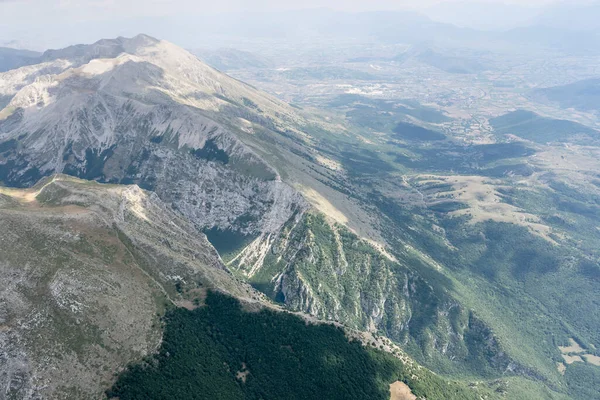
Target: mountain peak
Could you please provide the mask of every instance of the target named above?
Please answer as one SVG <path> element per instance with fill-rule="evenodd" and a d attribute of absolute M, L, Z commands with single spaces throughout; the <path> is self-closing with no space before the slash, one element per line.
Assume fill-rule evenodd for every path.
<path fill-rule="evenodd" d="M 102 39 L 92 44 L 80 44 L 67 47 L 63 49 L 48 50 L 42 54 L 42 61 L 50 61 L 58 59 L 66 59 L 72 61 L 76 61 L 82 64 L 98 58 L 114 58 L 123 53 L 134 54 L 143 49 L 157 45 L 161 41 L 146 34 L 140 34 L 132 38 L 120 37 L 113 39 Z"/>
<path fill-rule="evenodd" d="M 119 42 L 127 52 L 134 51 L 141 48 L 153 46 L 161 42 L 160 40 L 150 36 L 142 33 L 130 38 L 122 37 L 118 37 L 115 41 Z"/>
<path fill-rule="evenodd" d="M 144 34 L 129 38 L 103 39 L 92 44 L 72 46 L 61 50 L 49 50 L 44 55 L 45 61 L 32 67 L 15 78 L 8 74 L 0 74 L 0 83 L 7 82 L 6 87 L 0 86 L 0 95 L 4 95 L 6 105 L 0 108 L 0 138 L 4 141 L 14 139 L 35 153 L 38 160 L 44 159 L 43 175 L 52 171 L 63 171 L 67 162 L 64 153 L 68 152 L 75 164 L 85 163 L 86 147 L 100 153 L 127 138 L 134 138 L 141 143 L 155 136 L 166 136 L 180 147 L 203 149 L 209 140 L 220 151 L 235 151 L 236 156 L 251 160 L 265 170 L 268 177 L 275 175 L 271 168 L 237 139 L 240 117 L 247 121 L 269 121 L 269 126 L 280 131 L 291 130 L 302 117 L 284 103 L 210 67 L 185 50 L 169 42 L 156 39 Z"/>
<path fill-rule="evenodd" d="M 128 41 L 133 41 L 138 42 L 143 41 L 154 44 L 160 42 L 160 40 L 149 35 L 142 33 L 130 38 L 123 37 L 119 37 L 118 39 Z"/>

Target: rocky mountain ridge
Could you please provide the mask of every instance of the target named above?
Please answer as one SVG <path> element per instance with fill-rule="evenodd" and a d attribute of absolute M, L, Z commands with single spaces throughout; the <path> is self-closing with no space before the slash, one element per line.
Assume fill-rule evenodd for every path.
<path fill-rule="evenodd" d="M 43 177 L 60 172 L 81 178 L 115 184 L 134 184 L 153 192 L 198 232 L 205 232 L 231 270 L 237 276 L 293 310 L 306 312 L 321 319 L 339 321 L 353 328 L 383 333 L 426 359 L 443 359 L 451 363 L 472 358 L 482 352 L 491 356 L 487 359 L 494 371 L 523 370 L 506 355 L 487 326 L 456 302 L 445 289 L 429 283 L 432 267 L 403 249 L 401 261 L 388 256 L 348 228 L 354 221 L 337 210 L 343 207 L 362 216 L 367 214 L 340 191 L 327 185 L 331 167 L 312 145 L 316 138 L 308 132 L 315 128 L 304 114 L 279 100 L 212 69 L 187 52 L 171 44 L 142 35 L 131 39 L 104 40 L 88 46 L 80 46 L 44 53 L 44 63 L 0 74 L 0 89 L 6 105 L 0 112 L 0 181 L 15 187 L 30 187 Z M 329 209 L 341 215 L 338 221 L 323 214 Z M 332 134 L 321 127 L 315 131 L 322 136 Z"/>

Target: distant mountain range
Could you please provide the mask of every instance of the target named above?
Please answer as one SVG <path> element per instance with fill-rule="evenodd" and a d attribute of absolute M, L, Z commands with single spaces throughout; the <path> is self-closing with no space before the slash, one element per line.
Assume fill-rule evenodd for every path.
<path fill-rule="evenodd" d="M 453 2 L 440 2 L 423 10 L 426 15 L 435 21 L 451 24 L 461 27 L 475 29 L 485 31 L 505 31 L 518 27 L 530 25 L 542 11 L 539 7 L 535 7 L 517 4 L 508 4 L 500 2 L 451 1 Z"/>
<path fill-rule="evenodd" d="M 119 30 L 132 33 L 145 31 L 157 36 L 164 37 L 187 48 L 196 49 L 203 48 L 203 57 L 212 58 L 215 63 L 240 62 L 242 53 L 224 52 L 223 48 L 228 48 L 241 40 L 274 42 L 284 39 L 288 43 L 304 43 L 317 40 L 350 41 L 374 41 L 384 43 L 396 43 L 417 44 L 431 43 L 448 46 L 477 46 L 481 48 L 499 46 L 503 43 L 513 46 L 536 48 L 555 48 L 565 52 L 599 52 L 597 22 L 600 17 L 600 3 L 579 4 L 563 3 L 535 11 L 516 5 L 491 5 L 465 2 L 451 5 L 443 5 L 428 11 L 434 19 L 413 11 L 379 11 L 352 13 L 323 9 L 309 9 L 296 11 L 231 13 L 208 15 L 178 16 L 165 20 L 150 17 L 121 22 Z M 45 36 L 47 40 L 52 40 L 52 35 L 63 38 L 71 36 L 84 37 L 87 31 L 92 38 L 104 29 L 115 29 L 112 25 L 107 26 L 90 20 L 85 26 L 77 23 L 63 27 Z M 503 27 L 493 24 L 501 20 L 507 20 Z M 177 30 L 172 29 L 173 24 L 178 26 Z M 435 17 L 439 14 L 447 17 Z"/>
<path fill-rule="evenodd" d="M 585 31 L 590 32 L 599 30 L 600 10 L 600 1 L 590 1 L 586 2 L 570 1 L 563 1 L 544 8 L 539 15 L 535 17 L 530 25 L 548 27 L 558 29 L 583 32 Z"/>
<path fill-rule="evenodd" d="M 517 28 L 530 27 L 544 27 L 564 30 L 591 31 L 598 29 L 598 19 L 600 15 L 600 1 L 563 1 L 541 6 L 514 3 L 510 4 L 499 2 L 489 2 L 457 1 L 455 2 L 442 2 L 424 9 L 424 13 L 435 21 L 451 24 L 461 27 L 489 31 L 506 31 Z"/>
<path fill-rule="evenodd" d="M 17 49 L 0 47 L 0 72 L 3 72 L 26 65 L 36 62 L 41 54 L 36 52 L 25 50 L 21 50 Z"/>

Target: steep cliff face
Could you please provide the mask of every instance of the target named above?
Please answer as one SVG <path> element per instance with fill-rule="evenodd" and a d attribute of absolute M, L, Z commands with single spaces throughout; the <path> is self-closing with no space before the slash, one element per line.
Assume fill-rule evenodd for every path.
<path fill-rule="evenodd" d="M 381 252 L 343 226 L 333 222 L 320 213 L 310 212 L 297 216 L 285 226 L 278 235 L 259 237 L 228 263 L 229 268 L 275 300 L 295 310 L 303 311 L 323 320 L 341 321 L 353 328 L 387 336 L 411 350 L 420 360 L 442 365 L 461 364 L 475 371 L 493 374 L 510 369 L 524 371 L 503 352 L 490 330 L 444 290 L 433 286 L 418 273 L 418 259 L 398 260 Z"/>
<path fill-rule="evenodd" d="M 239 115 L 261 119 L 274 129 L 296 119 L 287 106 L 203 64 L 188 53 L 168 43 L 142 36 L 128 40 L 102 41 L 94 45 L 66 49 L 47 53 L 45 58 L 66 68 L 53 75 L 47 64 L 40 65 L 33 80 L 27 77 L 12 85 L 6 84 L 5 92 L 12 97 L 0 121 L 1 163 L 0 180 L 12 186 L 31 187 L 40 177 L 56 172 L 63 172 L 83 178 L 116 183 L 136 183 L 159 194 L 161 198 L 177 207 L 201 229 L 215 227 L 228 230 L 232 225 L 245 234 L 271 232 L 280 228 L 290 217 L 292 212 L 307 207 L 301 197 L 279 179 L 277 172 L 238 139 L 230 119 L 237 121 Z"/>
<path fill-rule="evenodd" d="M 158 197 L 135 186 L 107 186 L 60 176 L 48 179 L 31 190 L 0 189 L 0 272 L 4 280 L 0 292 L 0 385 L 5 399 L 73 398 L 98 398 L 114 379 L 114 373 L 127 364 L 151 352 L 159 345 L 161 337 L 160 314 L 170 302 L 186 306 L 187 300 L 206 288 L 219 288 L 241 298 L 259 299 L 260 295 L 232 277 L 204 236 L 161 202 Z"/>

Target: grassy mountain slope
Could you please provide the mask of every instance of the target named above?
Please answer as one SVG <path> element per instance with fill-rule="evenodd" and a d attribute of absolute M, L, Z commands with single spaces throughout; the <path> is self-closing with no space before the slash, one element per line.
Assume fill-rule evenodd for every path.
<path fill-rule="evenodd" d="M 159 317 L 171 302 L 184 305 L 189 294 L 206 287 L 216 287 L 241 297 L 253 297 L 252 290 L 231 277 L 208 242 L 182 219 L 171 211 L 155 196 L 134 186 L 106 186 L 62 176 L 46 180 L 30 190 L 0 189 L 0 218 L 3 229 L 1 233 L 0 266 L 4 283 L 0 291 L 0 344 L 4 355 L 0 364 L 0 381 L 5 395 L 11 399 L 56 398 L 97 398 L 112 382 L 114 373 L 129 363 L 151 353 L 159 345 L 162 335 Z"/>
<path fill-rule="evenodd" d="M 419 366 L 390 343 L 328 325 L 308 324 L 318 322 L 305 316 L 293 316 L 270 305 L 260 294 L 231 275 L 205 237 L 183 218 L 163 204 L 156 195 L 133 186 L 99 184 L 62 175 L 46 178 L 31 189 L 0 188 L 0 219 L 5 229 L 1 234 L 0 267 L 5 280 L 0 296 L 3 300 L 0 310 L 0 344 L 4 354 L 0 368 L 0 380 L 8 398 L 29 399 L 42 398 L 57 399 L 97 398 L 114 384 L 115 373 L 130 365 L 109 394 L 123 398 L 225 398 L 279 398 L 312 393 L 318 398 L 327 390 L 339 397 L 388 398 L 390 384 L 396 381 L 406 382 L 416 395 L 432 398 L 476 398 L 493 390 L 485 384 L 474 390 L 459 382 L 449 382 Z M 357 339 L 381 348 L 390 347 L 389 353 L 366 349 Z M 326 348 L 332 354 L 325 359 L 321 358 Z M 310 377 L 327 380 L 318 384 Z M 349 344 L 347 334 L 355 338 Z M 134 367 L 140 361 L 144 367 Z"/>
<path fill-rule="evenodd" d="M 383 102 L 381 107 L 374 106 L 365 122 L 354 129 L 365 139 L 343 144 L 327 138 L 319 143 L 320 149 L 340 165 L 341 173 L 331 174 L 331 185 L 362 201 L 365 208 L 376 214 L 390 253 L 402 261 L 407 248 L 437 273 L 428 273 L 413 260 L 406 262 L 434 287 L 436 282 L 459 304 L 483 322 L 492 339 L 513 361 L 502 374 L 524 374 L 553 389 L 573 398 L 587 398 L 598 367 L 592 361 L 597 348 L 598 317 L 595 312 L 599 293 L 593 282 L 598 261 L 597 204 L 599 195 L 597 181 L 597 149 L 589 137 L 577 146 L 578 132 L 594 135 L 594 130 L 576 124 L 537 117 L 523 119 L 520 112 L 500 118 L 502 132 L 526 137 L 540 143 L 534 144 L 516 141 L 475 145 L 456 142 L 450 135 L 445 141 L 399 140 L 393 123 L 404 120 L 402 116 L 382 112 L 390 102 Z M 582 353 L 592 354 L 591 363 L 581 359 L 572 372 L 559 347 L 567 345 L 572 338 L 582 345 Z M 435 370 L 466 374 L 469 357 L 457 366 L 426 352 L 421 360 Z M 479 372 L 494 374 L 494 370 L 485 368 L 486 351 L 470 353 L 483 358 L 476 362 Z M 353 124 L 354 111 L 363 106 L 354 101 L 341 108 Z M 544 143 L 553 141 L 568 142 L 568 146 Z M 420 125 L 429 127 L 433 125 L 421 120 Z M 488 353 L 488 361 L 498 359 Z M 567 368 L 564 376 L 557 368 Z M 465 335 L 467 343 L 476 344 Z"/>
<path fill-rule="evenodd" d="M 497 134 L 511 134 L 538 143 L 559 142 L 587 144 L 600 142 L 600 132 L 596 130 L 571 121 L 545 118 L 532 112 L 522 110 L 518 110 L 492 119 L 489 121 Z"/>
<path fill-rule="evenodd" d="M 537 89 L 530 94 L 535 100 L 555 103 L 564 108 L 572 108 L 585 111 L 597 112 L 600 108 L 600 79 L 589 79 L 560 86 Z"/>

